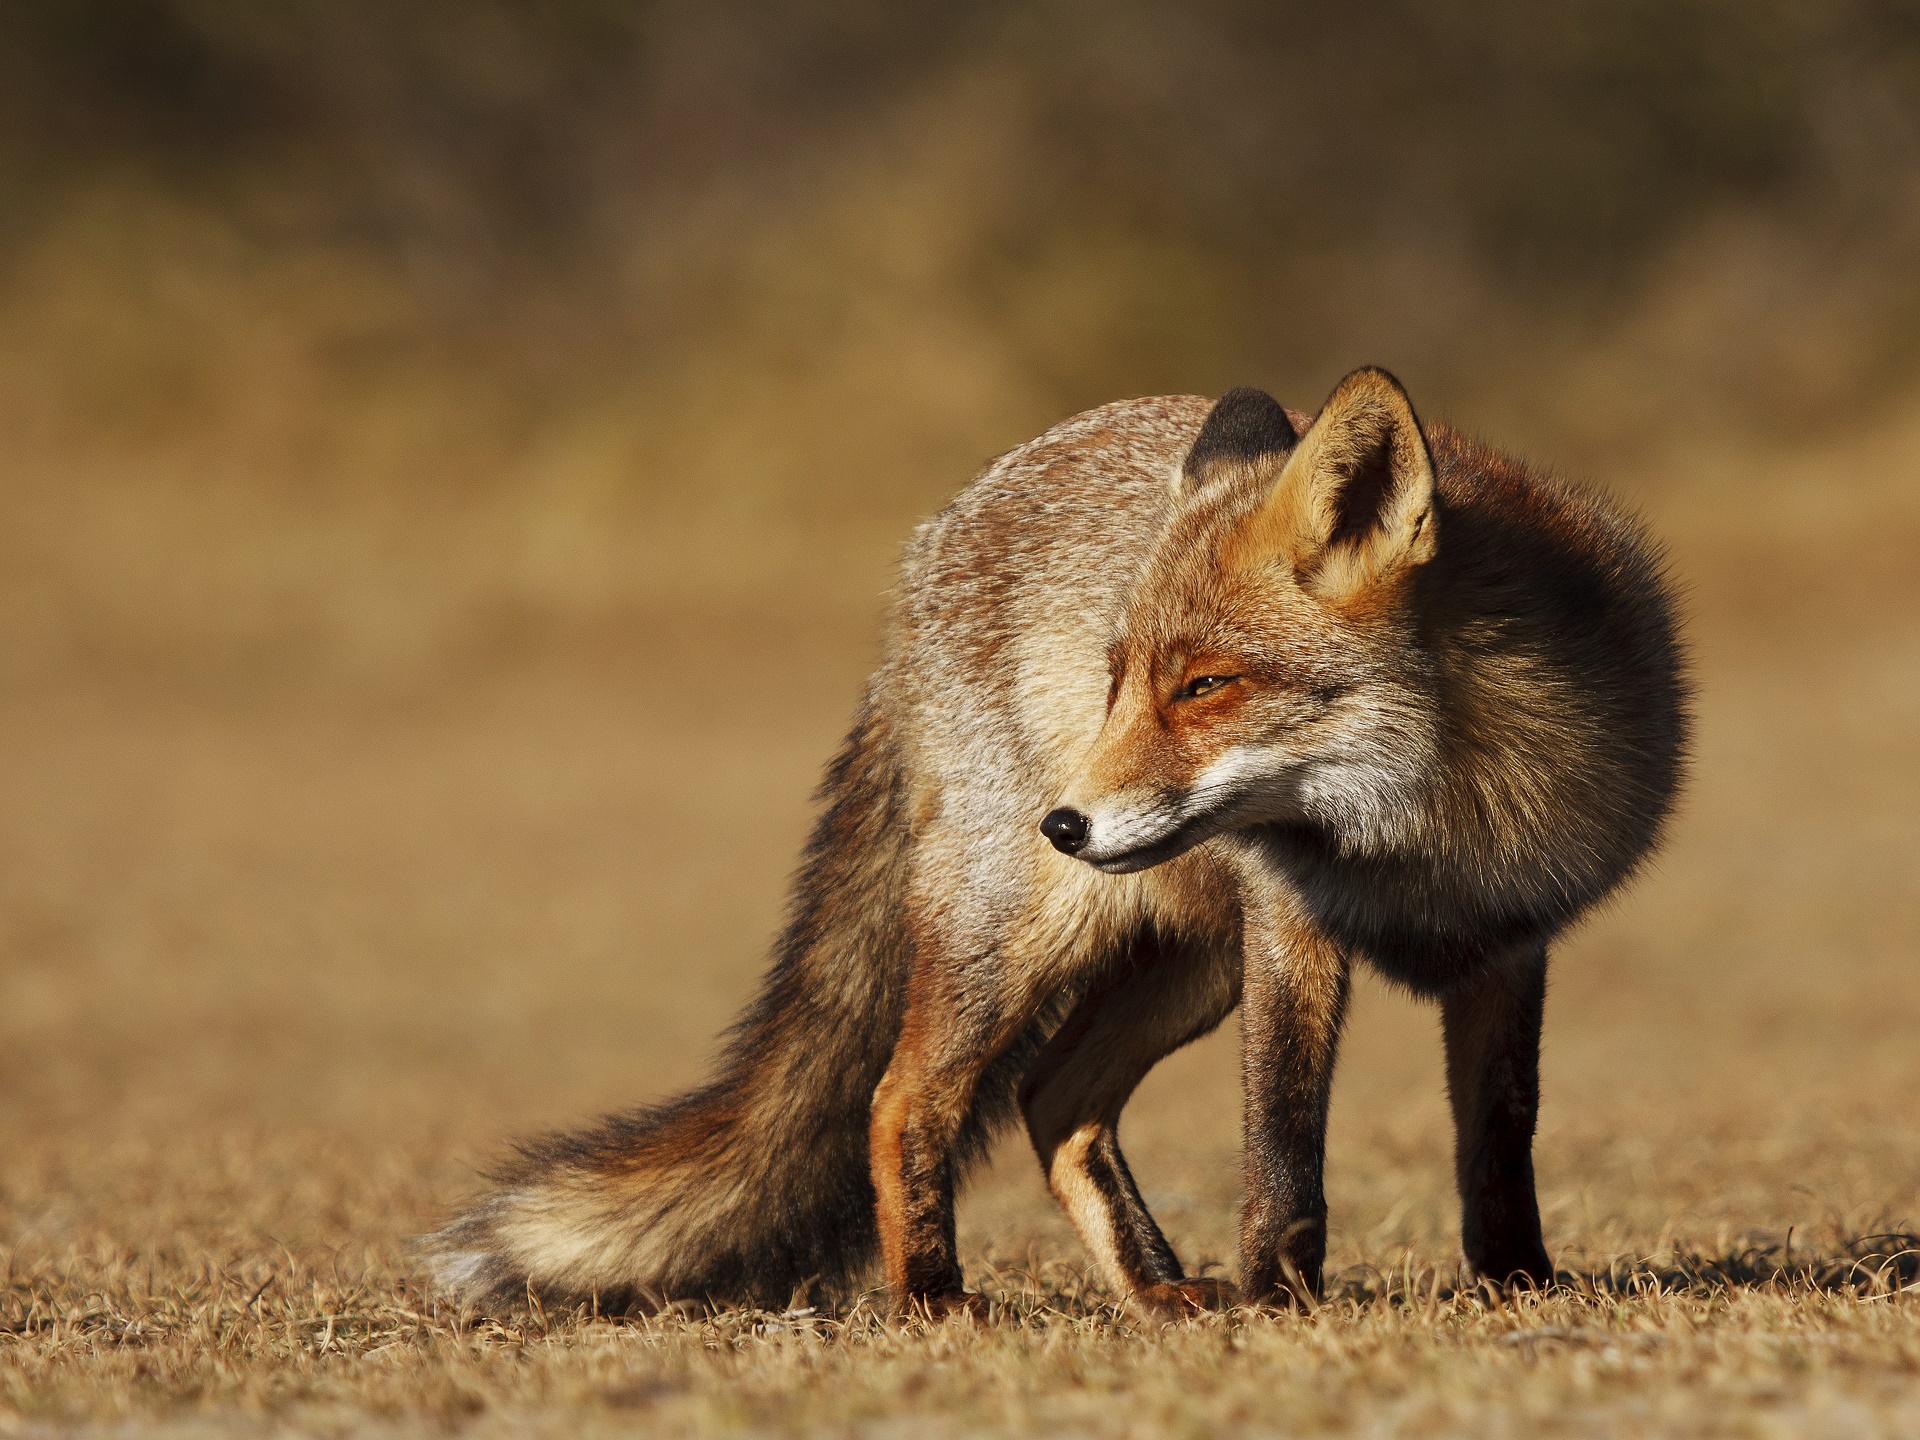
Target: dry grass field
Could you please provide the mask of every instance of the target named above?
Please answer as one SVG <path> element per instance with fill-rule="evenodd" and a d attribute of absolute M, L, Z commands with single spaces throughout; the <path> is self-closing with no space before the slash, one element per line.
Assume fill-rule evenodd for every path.
<path fill-rule="evenodd" d="M 1697 771 L 1671 845 L 1652 874 L 1562 948 L 1550 1000 L 1539 1176 L 1561 1288 L 1501 1306 L 1457 1291 L 1448 1138 L 1433 1016 L 1376 984 L 1363 985 L 1339 1078 L 1331 1152 L 1331 1296 L 1311 1318 L 1238 1314 L 1147 1332 L 1109 1307 L 1014 1137 L 962 1202 L 968 1272 L 1002 1305 L 994 1325 L 918 1330 L 874 1313 L 464 1322 L 424 1293 L 406 1243 L 463 1193 L 502 1137 L 687 1085 L 752 984 L 807 815 L 805 796 L 875 651 L 890 538 L 864 529 L 799 565 L 785 595 L 734 587 L 720 552 L 683 603 L 641 606 L 596 626 L 513 628 L 424 662 L 357 668 L 47 663 L 0 691 L 0 1284 L 0 1431 L 150 1433 L 958 1434 L 1920 1434 L 1920 753 L 1920 412 L 1897 410 L 1864 435 L 1795 448 L 1668 440 L 1611 476 L 1648 511 L 1688 585 L 1701 700 Z M 1183 1256 L 1232 1268 L 1236 1187 L 1234 1036 L 1226 1031 L 1166 1063 L 1127 1115 L 1129 1153 Z"/>

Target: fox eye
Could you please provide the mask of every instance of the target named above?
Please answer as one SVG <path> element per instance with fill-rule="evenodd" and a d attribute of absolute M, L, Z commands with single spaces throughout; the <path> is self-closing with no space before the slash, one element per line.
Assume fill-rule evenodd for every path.
<path fill-rule="evenodd" d="M 1190 680 L 1181 689 L 1178 699 L 1190 699 L 1205 695 L 1226 685 L 1239 677 L 1230 675 L 1203 675 Z"/>

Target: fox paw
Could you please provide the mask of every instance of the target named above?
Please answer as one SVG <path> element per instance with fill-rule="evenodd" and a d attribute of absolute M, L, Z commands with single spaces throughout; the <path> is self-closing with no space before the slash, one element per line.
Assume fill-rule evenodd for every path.
<path fill-rule="evenodd" d="M 1210 1278 L 1191 1278 L 1178 1281 L 1154 1284 L 1135 1291 L 1129 1296 L 1129 1305 L 1144 1316 L 1156 1319 L 1181 1319 L 1205 1312 L 1227 1310 L 1239 1302 L 1238 1290 L 1228 1281 Z"/>
<path fill-rule="evenodd" d="M 1496 1296 L 1506 1297 L 1518 1292 L 1549 1289 L 1555 1282 L 1555 1271 L 1543 1251 L 1491 1259 L 1484 1263 L 1468 1262 L 1465 1268 L 1466 1277 L 1472 1285 Z"/>
<path fill-rule="evenodd" d="M 974 1292 L 952 1292 L 943 1294 L 913 1297 L 902 1309 L 907 1317 L 938 1323 L 959 1315 L 964 1315 L 975 1321 L 985 1322 L 990 1316 L 990 1303 L 984 1296 Z"/>

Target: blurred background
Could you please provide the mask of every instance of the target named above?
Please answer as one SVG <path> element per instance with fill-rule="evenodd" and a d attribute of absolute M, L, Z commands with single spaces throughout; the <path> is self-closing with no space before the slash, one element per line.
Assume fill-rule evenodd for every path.
<path fill-rule="evenodd" d="M 9 0 L 0 10 L 0 1109 L 12 1244 L 53 1249 L 162 1215 L 223 1216 L 285 1195 L 367 1193 L 352 1226 L 316 1201 L 272 1233 L 390 1241 L 428 1221 L 500 1135 L 686 1085 L 757 974 L 818 773 L 874 659 L 897 546 L 987 459 L 1079 409 L 1121 396 L 1259 385 L 1309 410 L 1355 364 L 1395 369 L 1422 409 L 1623 494 L 1668 541 L 1689 605 L 1702 712 L 1696 781 L 1663 864 L 1566 947 L 1553 1000 L 1542 1172 L 1556 1244 L 1641 1246 L 1819 1215 L 1918 1213 L 1920 760 L 1920 7 L 1907 0 L 1629 0 L 1567 4 L 735 3 L 586 0 Z M 1444 1111 L 1429 1013 L 1364 989 L 1335 1138 L 1336 1251 L 1350 1261 L 1403 1242 L 1451 1247 Z M 1175 1230 L 1230 1252 L 1236 1111 L 1230 1034 L 1171 1064 L 1128 1123 Z M 1014 1234 L 1052 1225 L 1027 1160 L 999 1191 Z"/>
<path fill-rule="evenodd" d="M 0 651 L 10 667 L 136 657 L 224 669 L 414 664 L 499 637 L 597 624 L 689 598 L 749 608 L 856 573 L 871 592 L 910 522 L 935 508 L 985 459 L 1078 409 L 1126 394 L 1217 391 L 1251 380 L 1308 409 L 1357 362 L 1393 367 L 1423 405 L 1579 470 L 1634 484 L 1622 464 L 1678 437 L 1773 445 L 1857 430 L 1912 402 L 1920 348 L 1920 9 L 1902 0 L 1529 4 L 847 4 L 289 0 L 15 0 L 0 15 L 0 408 L 9 519 L 0 540 Z"/>

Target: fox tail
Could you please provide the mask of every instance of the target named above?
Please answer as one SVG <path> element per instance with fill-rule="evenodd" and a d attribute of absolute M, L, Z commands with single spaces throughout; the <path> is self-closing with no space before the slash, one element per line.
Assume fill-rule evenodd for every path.
<path fill-rule="evenodd" d="M 536 1296 L 555 1304 L 595 1302 L 605 1310 L 655 1309 L 675 1299 L 726 1299 L 781 1306 L 812 1287 L 842 1290 L 869 1262 L 877 1243 L 867 1135 L 872 1095 L 889 1061 L 901 1025 L 911 954 L 903 913 L 908 832 L 900 768 L 871 696 L 820 787 L 822 810 L 802 860 L 789 920 L 760 993 L 732 1029 L 715 1079 L 677 1100 L 605 1118 L 592 1128 L 534 1139 L 491 1177 L 496 1188 L 421 1245 L 438 1287 L 460 1301 L 485 1306 Z"/>

